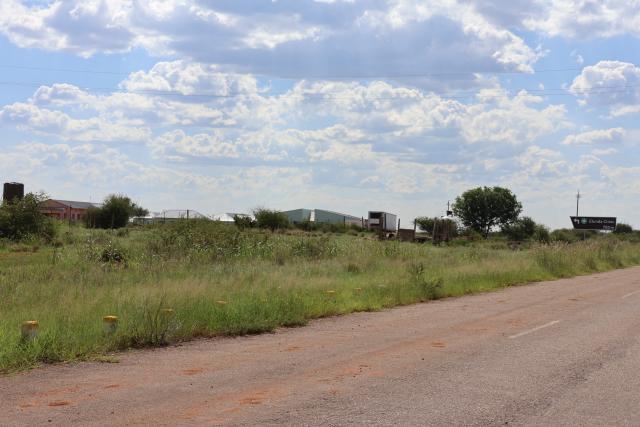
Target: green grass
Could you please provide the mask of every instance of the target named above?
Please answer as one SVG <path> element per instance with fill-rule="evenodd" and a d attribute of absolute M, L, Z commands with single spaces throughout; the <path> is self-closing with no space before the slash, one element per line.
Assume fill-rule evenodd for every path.
<path fill-rule="evenodd" d="M 193 222 L 110 232 L 85 230 L 81 228 L 62 229 L 57 247 L 4 244 L 0 246 L 0 372 L 6 373 L 35 366 L 39 363 L 101 358 L 105 353 L 126 348 L 158 345 L 201 337 L 255 333 L 271 331 L 278 327 L 303 325 L 310 319 L 359 311 L 368 311 L 444 297 L 491 290 L 515 284 L 572 276 L 640 264 L 640 244 L 607 236 L 578 243 L 522 247 L 514 251 L 504 242 L 483 242 L 445 247 L 393 242 L 381 242 L 357 236 L 315 233 L 275 234 L 252 231 L 242 232 L 218 224 Z M 21 343 L 20 326 L 26 319 L 40 322 L 39 336 L 33 343 Z M 106 336 L 102 330 L 103 315 L 118 315 L 119 327 L 114 335 Z M 164 308 L 173 308 L 173 313 L 162 312 Z"/>

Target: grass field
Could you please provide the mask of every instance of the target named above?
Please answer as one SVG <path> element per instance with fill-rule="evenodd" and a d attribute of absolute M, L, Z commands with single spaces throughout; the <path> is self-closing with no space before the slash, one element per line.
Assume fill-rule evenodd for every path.
<path fill-rule="evenodd" d="M 51 246 L 35 247 L 31 245 L 3 243 L 0 247 L 0 372 L 6 373 L 31 367 L 41 363 L 102 357 L 106 353 L 125 348 L 158 345 L 205 336 L 245 334 L 270 331 L 280 326 L 303 326 L 309 319 L 364 310 L 374 310 L 438 298 L 488 290 L 516 284 L 577 275 L 640 264 L 640 243 L 621 240 L 614 236 L 604 236 L 573 244 L 527 245 L 513 248 L 500 241 L 479 242 L 442 247 L 396 242 L 383 242 L 360 236 L 313 233 L 283 234 L 254 231 L 239 232 L 234 227 L 208 222 L 184 222 L 161 226 L 105 231 L 74 228 L 61 230 L 60 241 Z M 39 337 L 32 342 L 21 342 L 19 325 L 28 320 L 36 320 L 40 323 Z M 101 319 L 105 314 L 119 317 L 118 330 L 113 334 L 105 335 Z"/>

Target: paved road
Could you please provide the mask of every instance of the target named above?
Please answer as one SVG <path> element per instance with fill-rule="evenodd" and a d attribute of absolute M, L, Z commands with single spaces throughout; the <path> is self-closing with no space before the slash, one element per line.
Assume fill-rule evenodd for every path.
<path fill-rule="evenodd" d="M 52 366 L 0 379 L 0 425 L 8 425 L 234 425 L 561 425 L 565 426 L 640 425 L 640 267 L 597 275 L 522 286 L 495 292 L 404 307 L 377 313 L 364 313 L 316 321 L 309 326 L 260 336 L 206 340 L 158 350 L 130 352 L 120 357 L 120 364 L 92 363 Z"/>

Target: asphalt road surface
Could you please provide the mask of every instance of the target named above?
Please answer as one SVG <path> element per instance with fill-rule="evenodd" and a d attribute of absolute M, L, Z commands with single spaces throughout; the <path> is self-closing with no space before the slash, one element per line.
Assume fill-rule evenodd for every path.
<path fill-rule="evenodd" d="M 309 326 L 257 336 L 203 340 L 164 349 L 129 352 L 118 356 L 120 363 L 86 363 L 50 366 L 0 379 L 0 425 L 120 426 L 151 425 L 431 425 L 640 426 L 640 267 L 601 274 L 510 288 L 501 291 L 408 306 L 377 313 L 363 313 L 314 321 Z"/>

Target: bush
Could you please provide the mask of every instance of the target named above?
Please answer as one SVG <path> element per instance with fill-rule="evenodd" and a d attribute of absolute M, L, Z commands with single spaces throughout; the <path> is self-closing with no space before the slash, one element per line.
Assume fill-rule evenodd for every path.
<path fill-rule="evenodd" d="M 633 229 L 631 225 L 624 223 L 618 223 L 615 228 L 614 233 L 619 234 L 628 234 L 633 232 Z"/>
<path fill-rule="evenodd" d="M 274 231 L 278 229 L 285 229 L 289 227 L 290 223 L 288 217 L 283 213 L 278 211 L 266 209 L 261 209 L 254 210 L 254 215 L 256 220 L 256 224 L 258 228 L 267 229 Z"/>
<path fill-rule="evenodd" d="M 591 238 L 598 235 L 598 232 L 593 230 L 585 230 L 585 231 L 570 229 L 557 229 L 552 231 L 549 238 L 553 241 L 571 243 L 581 240 Z"/>
<path fill-rule="evenodd" d="M 538 226 L 534 220 L 529 217 L 524 216 L 518 219 L 512 223 L 502 226 L 502 232 L 508 239 L 516 241 L 522 241 L 527 240 L 532 238 L 536 232 L 536 229 Z"/>
<path fill-rule="evenodd" d="M 247 215 L 234 215 L 234 222 L 238 229 L 243 230 L 248 228 L 252 228 L 256 226 L 256 222 L 254 219 Z"/>
<path fill-rule="evenodd" d="M 92 207 L 88 209 L 85 218 L 85 223 L 88 228 L 92 228 L 113 229 L 125 227 L 128 223 L 131 217 L 141 214 L 146 214 L 149 212 L 136 204 L 128 197 L 121 195 L 110 195 L 104 201 L 102 207 Z"/>
<path fill-rule="evenodd" d="M 548 243 L 551 241 L 550 232 L 549 230 L 546 226 L 540 224 L 536 225 L 535 230 L 533 234 L 532 239 L 540 243 Z"/>
<path fill-rule="evenodd" d="M 116 263 L 118 264 L 126 262 L 126 256 L 124 250 L 116 246 L 110 242 L 107 246 L 102 249 L 100 256 L 100 261 L 104 263 Z"/>
<path fill-rule="evenodd" d="M 4 238 L 16 241 L 32 238 L 42 238 L 47 241 L 51 241 L 55 235 L 55 227 L 52 220 L 41 213 L 39 208 L 41 203 L 47 198 L 44 194 L 37 194 L 29 193 L 22 199 L 15 199 L 9 202 L 5 200 L 0 207 L 0 238 Z"/>

